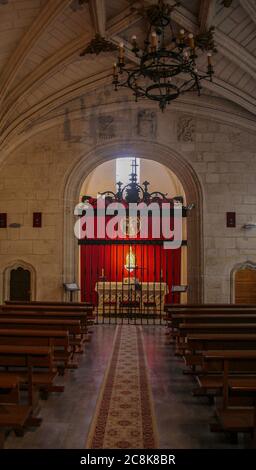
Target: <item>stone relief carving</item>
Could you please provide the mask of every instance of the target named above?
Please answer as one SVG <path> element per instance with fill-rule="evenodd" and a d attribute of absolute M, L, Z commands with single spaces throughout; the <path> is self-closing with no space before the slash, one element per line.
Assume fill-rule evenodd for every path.
<path fill-rule="evenodd" d="M 155 111 L 147 110 L 140 110 L 138 114 L 138 135 L 142 137 L 149 137 L 152 139 L 156 138 L 157 124 L 157 115 Z"/>
<path fill-rule="evenodd" d="M 178 123 L 177 133 L 178 141 L 183 142 L 194 142 L 195 140 L 195 122 L 193 117 L 189 116 L 183 116 L 179 118 Z"/>
<path fill-rule="evenodd" d="M 98 55 L 103 52 L 114 52 L 118 50 L 118 48 L 115 44 L 110 41 L 107 40 L 99 34 L 96 34 L 95 38 L 93 38 L 89 44 L 80 54 L 81 58 L 82 57 L 88 54 L 94 54 Z"/>
<path fill-rule="evenodd" d="M 100 115 L 97 120 L 97 124 L 98 134 L 99 139 L 104 140 L 111 139 L 115 137 L 116 135 L 116 129 L 114 117 L 110 115 Z"/>

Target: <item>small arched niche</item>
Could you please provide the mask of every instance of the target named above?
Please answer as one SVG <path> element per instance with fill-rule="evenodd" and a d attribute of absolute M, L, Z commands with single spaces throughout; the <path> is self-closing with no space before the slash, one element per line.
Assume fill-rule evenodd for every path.
<path fill-rule="evenodd" d="M 16 261 L 10 265 L 5 268 L 3 275 L 3 300 L 24 301 L 31 301 L 36 299 L 36 272 L 33 266 L 23 261 Z"/>
<path fill-rule="evenodd" d="M 238 304 L 256 304 L 256 263 L 249 261 L 240 264 L 235 266 L 231 274 L 231 302 Z"/>

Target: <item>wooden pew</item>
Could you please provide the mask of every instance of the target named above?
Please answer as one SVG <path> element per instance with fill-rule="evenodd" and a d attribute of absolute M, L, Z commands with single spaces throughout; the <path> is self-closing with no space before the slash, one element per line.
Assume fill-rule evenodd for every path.
<path fill-rule="evenodd" d="M 31 417 L 32 411 L 32 407 L 28 405 L 0 404 L 0 449 L 4 448 L 5 433 L 7 429 L 13 430 L 20 435 L 23 431 L 24 427 L 29 423 Z"/>
<path fill-rule="evenodd" d="M 233 323 L 227 322 L 229 323 L 181 323 L 177 329 L 176 334 L 176 354 L 181 354 L 186 349 L 188 336 L 194 335 L 221 334 L 256 334 L 256 323 Z"/>
<path fill-rule="evenodd" d="M 36 384 L 52 382 L 56 375 L 56 370 L 54 366 L 52 347 L 45 346 L 9 345 L 0 345 L 0 366 L 8 376 L 17 375 L 22 383 L 28 383 L 29 404 L 33 405 L 33 386 Z M 36 372 L 34 368 L 37 368 Z"/>
<path fill-rule="evenodd" d="M 256 334 L 245 334 L 235 333 L 231 334 L 227 333 L 222 333 L 216 334 L 196 334 L 187 336 L 187 348 L 192 351 L 199 352 L 210 350 L 229 349 L 251 349 L 256 348 Z"/>
<path fill-rule="evenodd" d="M 6 300 L 5 303 L 7 305 L 14 305 L 12 306 L 19 305 L 34 305 L 53 306 L 64 306 L 71 307 L 69 306 L 76 307 L 93 307 L 93 304 L 88 302 L 74 302 L 54 301 L 14 301 Z"/>
<path fill-rule="evenodd" d="M 9 403 L 13 403 L 18 404 L 20 401 L 20 379 L 18 375 L 14 374 L 11 375 L 2 371 L 0 373 L 0 404 Z"/>
<path fill-rule="evenodd" d="M 245 308 L 256 308 L 256 304 L 243 304 L 223 303 L 208 303 L 204 304 L 165 304 L 164 308 L 165 312 L 171 311 L 179 309 L 188 309 L 192 310 L 209 309 L 214 309 L 214 310 L 222 308 L 228 309 Z"/>
<path fill-rule="evenodd" d="M 82 334 L 87 336 L 88 331 L 87 324 L 88 322 L 86 313 L 78 311 L 79 312 L 67 311 L 39 311 L 27 310 L 29 311 L 17 310 L 19 311 L 14 310 L 2 311 L 0 309 L 0 318 L 19 318 L 38 319 L 73 320 L 79 320 L 81 324 Z"/>
<path fill-rule="evenodd" d="M 86 305 L 81 306 L 80 303 L 78 306 L 71 304 L 67 305 L 65 304 L 59 305 L 55 305 L 49 304 L 51 305 L 35 304 L 17 304 L 13 305 L 13 304 L 4 305 L 0 306 L 0 312 L 11 311 L 24 311 L 29 312 L 27 311 L 50 312 L 55 312 L 61 314 L 65 312 L 71 312 L 69 313 L 78 312 L 82 314 L 86 315 L 87 324 L 93 324 L 95 320 L 94 313 L 93 314 L 94 308 L 93 304 L 88 306 Z"/>
<path fill-rule="evenodd" d="M 9 329 L 0 329 L 0 345 L 11 345 L 44 346 L 48 346 L 52 347 L 53 353 L 53 360 L 56 365 L 62 370 L 73 365 L 69 363 L 71 354 L 69 350 L 69 340 L 67 331 L 55 330 L 47 330 Z"/>
<path fill-rule="evenodd" d="M 4 345 L 0 345 L 0 367 L 7 368 L 15 368 L 15 372 L 11 374 L 4 372 L 6 381 L 9 381 L 9 385 L 18 381 L 26 380 L 28 387 L 28 405 L 12 404 L 0 404 L 0 446 L 3 447 L 5 434 L 6 429 L 12 429 L 19 433 L 23 431 L 24 426 L 37 426 L 41 423 L 41 419 L 33 416 L 34 398 L 34 377 L 36 373 L 33 372 L 35 367 L 41 367 L 45 374 L 54 373 L 52 353 L 52 348 L 48 347 L 22 346 Z"/>
<path fill-rule="evenodd" d="M 200 324 L 205 323 L 209 324 L 210 323 L 233 323 L 231 324 L 238 323 L 256 323 L 256 312 L 254 313 L 230 313 L 214 314 L 216 313 L 210 314 L 189 314 L 173 315 L 172 322 L 173 328 L 178 328 L 181 323 L 198 323 Z"/>
<path fill-rule="evenodd" d="M 175 332 L 175 328 L 177 328 L 180 323 L 192 323 L 196 322 L 201 323 L 210 323 L 214 322 L 219 323 L 232 321 L 233 323 L 237 322 L 241 322 L 240 319 L 241 314 L 245 319 L 246 317 L 245 323 L 250 318 L 254 321 L 254 317 L 256 314 L 256 309 L 237 308 L 237 309 L 228 308 L 224 309 L 220 308 L 212 309 L 175 309 L 170 313 L 166 315 L 166 323 L 168 328 L 168 332 L 172 337 Z M 232 317 L 233 321 L 229 319 Z M 250 314 L 252 317 L 249 317 Z"/>
<path fill-rule="evenodd" d="M 197 366 L 202 366 L 202 352 L 210 350 L 231 350 L 238 349 L 236 350 L 250 349 L 248 350 L 256 349 L 256 334 L 198 334 L 196 335 L 191 335 L 187 336 L 186 350 L 184 356 L 186 365 L 192 367 L 193 372 L 195 372 Z"/>
<path fill-rule="evenodd" d="M 202 353 L 202 365 L 201 374 L 197 377 L 201 386 L 209 389 L 212 388 L 224 388 L 223 399 L 224 407 L 226 407 L 228 398 L 228 382 L 231 377 L 234 380 L 243 375 L 248 376 L 256 375 L 256 350 L 242 350 L 237 349 L 233 350 L 209 350 Z"/>
<path fill-rule="evenodd" d="M 239 333 L 250 334 L 248 333 L 256 334 L 256 320 L 255 323 L 195 323 L 181 323 L 179 326 L 179 333 L 181 337 L 186 337 L 192 334 L 204 334 L 231 333 Z"/>
<path fill-rule="evenodd" d="M 83 344 L 85 340 L 85 334 L 82 330 L 80 320 L 75 319 L 75 320 L 66 319 L 64 320 L 49 318 L 23 318 L 17 317 L 13 318 L 8 316 L 9 317 L 3 318 L 0 317 L 0 329 L 22 329 L 37 330 L 41 328 L 44 330 L 64 330 L 68 332 L 69 338 L 69 343 L 73 348 L 75 352 L 83 352 Z"/>
<path fill-rule="evenodd" d="M 87 315 L 92 315 L 93 307 L 89 306 L 83 306 L 85 307 L 71 305 L 67 306 L 65 305 L 61 306 L 55 305 L 57 306 L 51 305 L 48 306 L 44 305 L 29 305 L 26 304 L 22 305 L 0 305 L 0 312 L 15 312 L 13 311 L 20 312 L 24 311 L 27 312 L 31 311 L 34 312 L 49 312 L 47 313 L 53 312 L 61 314 L 65 312 L 72 313 L 76 312 Z"/>
<path fill-rule="evenodd" d="M 203 353 L 203 369 L 204 373 L 218 372 L 222 374 L 221 379 L 223 383 L 223 397 L 222 406 L 216 410 L 217 414 L 218 424 L 213 423 L 210 427 L 212 431 L 223 431 L 235 433 L 240 432 L 254 432 L 254 445 L 255 443 L 255 406 L 250 408 L 241 406 L 229 408 L 229 390 L 234 391 L 252 392 L 256 397 L 256 375 L 252 376 L 246 376 L 246 374 L 256 374 L 256 350 L 246 350 L 242 351 L 236 350 L 228 350 L 226 351 L 208 351 Z M 234 373 L 244 374 L 242 377 L 234 377 Z"/>

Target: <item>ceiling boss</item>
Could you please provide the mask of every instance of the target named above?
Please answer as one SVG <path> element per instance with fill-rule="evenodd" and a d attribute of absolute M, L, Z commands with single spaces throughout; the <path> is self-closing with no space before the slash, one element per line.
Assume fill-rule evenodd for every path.
<path fill-rule="evenodd" d="M 167 105 L 184 93 L 195 90 L 199 96 L 202 88 L 201 81 L 207 79 L 211 81 L 214 73 L 212 61 L 212 55 L 216 50 L 213 37 L 213 28 L 206 32 L 194 36 L 193 32 L 187 32 L 183 29 L 179 29 L 171 17 L 173 10 L 180 5 L 178 1 L 171 5 L 163 0 L 159 0 L 156 4 L 132 8 L 145 17 L 149 24 L 148 33 L 141 48 L 140 42 L 134 34 L 132 38 L 132 47 L 131 51 L 134 56 L 134 61 L 137 65 L 133 66 L 127 64 L 125 43 L 120 42 L 117 62 L 113 65 L 113 84 L 116 91 L 121 87 L 127 87 L 132 90 L 136 101 L 143 97 L 157 102 L 163 112 Z M 207 59 L 202 59 L 205 52 Z"/>

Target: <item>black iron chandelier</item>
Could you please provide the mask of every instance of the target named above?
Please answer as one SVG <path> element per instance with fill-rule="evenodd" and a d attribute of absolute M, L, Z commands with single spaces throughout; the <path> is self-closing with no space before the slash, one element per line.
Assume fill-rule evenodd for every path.
<path fill-rule="evenodd" d="M 118 62 L 113 66 L 113 84 L 116 91 L 121 87 L 127 87 L 132 90 L 136 101 L 143 97 L 159 103 L 160 108 L 163 112 L 167 105 L 184 93 L 190 91 L 196 91 L 200 97 L 202 87 L 201 81 L 207 79 L 211 81 L 214 73 L 212 62 L 212 53 L 216 51 L 213 38 L 213 27 L 207 32 L 196 36 L 181 29 L 177 32 L 174 27 L 171 16 L 172 12 L 181 2 L 175 2 L 172 6 L 163 0 L 158 0 L 157 4 L 151 5 L 137 10 L 147 18 L 149 25 L 148 33 L 145 40 L 143 49 L 139 48 L 137 37 L 132 36 L 132 52 L 138 65 L 132 66 L 127 65 L 125 47 L 123 43 L 119 44 Z M 205 51 L 207 55 L 206 72 L 198 71 L 197 60 Z"/>

